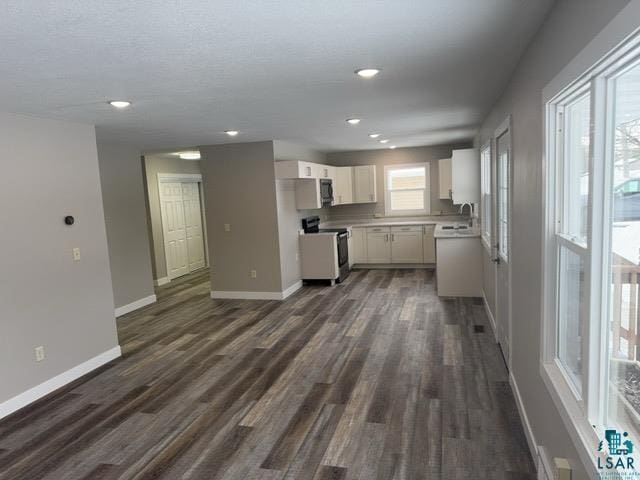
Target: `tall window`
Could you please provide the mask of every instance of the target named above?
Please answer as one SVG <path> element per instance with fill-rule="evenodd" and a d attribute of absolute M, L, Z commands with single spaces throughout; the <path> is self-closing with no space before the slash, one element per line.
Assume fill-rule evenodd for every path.
<path fill-rule="evenodd" d="M 634 57 L 628 51 L 614 52 L 585 77 L 551 99 L 547 105 L 547 154 L 544 300 L 545 298 L 543 361 L 545 379 L 573 421 L 580 437 L 596 444 L 605 429 L 619 429 L 629 434 L 634 442 L 640 442 L 640 239 L 640 38 Z"/>
<path fill-rule="evenodd" d="M 385 210 L 387 215 L 424 215 L 430 213 L 430 191 L 429 186 L 430 182 L 429 167 L 429 163 L 421 163 L 417 164 L 395 165 L 388 165 L 384 167 L 385 175 Z"/>
<path fill-rule="evenodd" d="M 492 201 L 491 194 L 491 144 L 487 143 L 481 150 L 481 209 L 482 237 L 488 248 L 491 248 L 491 220 Z"/>
<path fill-rule="evenodd" d="M 497 214 L 498 253 L 507 261 L 509 254 L 509 221 L 510 197 L 509 193 L 510 165 L 510 147 L 509 130 L 496 138 L 497 162 L 497 193 L 498 197 Z"/>

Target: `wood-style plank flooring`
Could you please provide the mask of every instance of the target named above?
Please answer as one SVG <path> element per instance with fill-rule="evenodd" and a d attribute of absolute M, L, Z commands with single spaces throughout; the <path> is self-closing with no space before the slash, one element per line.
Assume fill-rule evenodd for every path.
<path fill-rule="evenodd" d="M 335 479 L 385 480 L 390 479 L 535 479 L 534 469 L 502 359 L 479 299 L 440 299 L 435 295 L 433 272 L 426 270 L 358 270 L 339 286 L 307 286 L 285 301 L 211 301 L 207 271 L 188 276 L 158 290 L 158 303 L 118 319 L 119 340 L 124 352 L 123 357 L 0 422 L 0 480 L 208 479 L 322 480 Z"/>

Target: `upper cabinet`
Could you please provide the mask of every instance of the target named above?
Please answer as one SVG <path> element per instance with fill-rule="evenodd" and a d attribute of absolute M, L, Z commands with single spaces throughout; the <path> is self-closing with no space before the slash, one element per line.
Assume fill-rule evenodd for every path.
<path fill-rule="evenodd" d="M 354 203 L 368 203 L 377 202 L 376 181 L 376 169 L 375 165 L 366 165 L 353 167 Z"/>
<path fill-rule="evenodd" d="M 335 167 L 334 171 L 335 175 L 333 183 L 334 191 L 334 205 L 350 204 L 353 203 L 353 167 Z"/>
<path fill-rule="evenodd" d="M 480 165 L 478 151 L 475 149 L 462 149 L 460 150 L 452 150 L 452 159 L 444 159 L 439 161 L 439 181 L 440 199 L 451 199 L 454 205 L 458 205 L 466 203 L 480 203 Z"/>
<path fill-rule="evenodd" d="M 372 203 L 377 201 L 376 184 L 376 165 L 369 165 L 353 167 L 338 167 L 303 161 L 279 161 L 275 163 L 276 179 L 297 179 L 296 186 L 297 209 L 306 209 L 321 208 L 317 192 L 316 182 L 308 182 L 313 179 L 331 179 L 332 183 L 334 200 L 333 205 L 340 205 L 356 203 Z"/>
<path fill-rule="evenodd" d="M 452 191 L 451 166 L 451 158 L 439 160 L 439 198 L 444 199 L 451 200 Z"/>

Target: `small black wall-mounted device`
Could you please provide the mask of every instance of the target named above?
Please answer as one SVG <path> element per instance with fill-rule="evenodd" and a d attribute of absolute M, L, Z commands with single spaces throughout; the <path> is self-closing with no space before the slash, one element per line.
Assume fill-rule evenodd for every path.
<path fill-rule="evenodd" d="M 64 221 L 65 224 L 70 226 L 74 224 L 75 220 L 73 216 L 69 215 L 67 216 L 65 216 Z"/>

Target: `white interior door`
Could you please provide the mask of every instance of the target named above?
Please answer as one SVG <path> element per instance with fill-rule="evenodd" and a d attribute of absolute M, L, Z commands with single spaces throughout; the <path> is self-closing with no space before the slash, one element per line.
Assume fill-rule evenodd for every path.
<path fill-rule="evenodd" d="M 496 280 L 496 309 L 495 316 L 498 340 L 507 365 L 509 366 L 511 329 L 510 320 L 511 314 L 510 263 L 511 239 L 510 232 L 512 160 L 511 153 L 511 134 L 508 120 L 496 132 L 496 209 L 494 230 L 497 240 L 495 247 L 497 251 L 495 276 Z"/>
<path fill-rule="evenodd" d="M 167 271 L 169 278 L 172 279 L 188 273 L 189 269 L 187 247 L 187 239 L 183 201 L 182 184 L 179 182 L 160 182 L 160 190 L 161 212 Z"/>
<path fill-rule="evenodd" d="M 187 249 L 189 272 L 205 267 L 205 259 L 203 233 L 199 186 L 198 182 L 186 182 L 182 184 L 182 193 L 184 206 Z"/>

